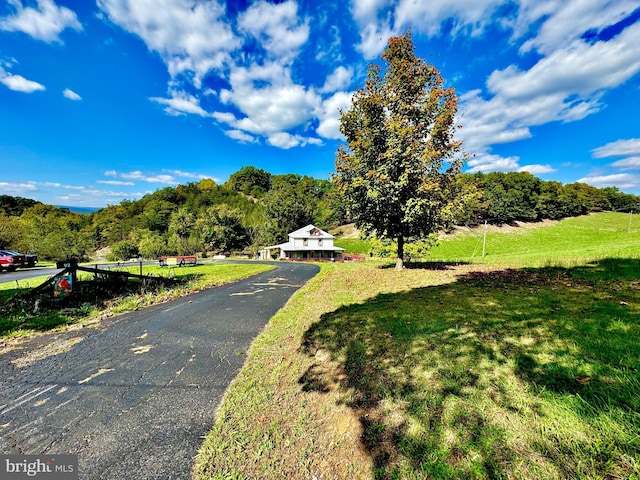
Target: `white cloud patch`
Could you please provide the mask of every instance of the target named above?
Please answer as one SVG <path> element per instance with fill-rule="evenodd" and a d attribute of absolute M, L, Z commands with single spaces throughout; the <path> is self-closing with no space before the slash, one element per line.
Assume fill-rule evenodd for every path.
<path fill-rule="evenodd" d="M 197 179 L 199 180 L 203 179 L 212 178 L 208 175 L 200 173 L 188 172 L 187 172 L 180 170 L 164 170 L 165 172 L 178 177 L 193 179 Z"/>
<path fill-rule="evenodd" d="M 442 30 L 442 25 L 447 21 L 451 21 L 453 35 L 463 32 L 473 36 L 480 35 L 492 20 L 492 15 L 499 6 L 506 4 L 505 0 L 431 0 L 427 2 L 416 0 L 353 0 L 351 9 L 353 17 L 360 29 L 360 42 L 357 47 L 368 60 L 377 56 L 384 50 L 387 40 L 390 36 L 401 35 L 411 27 L 417 32 L 432 36 L 439 35 Z"/>
<path fill-rule="evenodd" d="M 60 41 L 59 34 L 67 28 L 79 31 L 82 30 L 82 26 L 78 20 L 76 14 L 71 10 L 65 7 L 58 6 L 51 0 L 37 0 L 35 7 L 27 6 L 27 2 L 20 0 L 8 0 L 9 5 L 13 6 L 15 14 L 0 18 L 0 30 L 17 32 L 17 31 L 25 33 L 36 39 L 48 42 Z"/>
<path fill-rule="evenodd" d="M 605 145 L 592 150 L 592 154 L 593 158 L 606 158 L 640 154 L 640 138 L 634 138 L 632 139 L 627 139 L 619 140 L 605 144 Z"/>
<path fill-rule="evenodd" d="M 225 17 L 225 3 L 218 0 L 210 0 L 205 2 L 186 0 L 161 0 L 151 1 L 129 0 L 97 0 L 98 7 L 105 12 L 110 20 L 127 31 L 138 36 L 145 42 L 149 49 L 158 53 L 166 64 L 170 75 L 174 78 L 182 74 L 191 75 L 193 83 L 199 88 L 202 77 L 213 70 L 221 70 L 230 59 L 230 53 L 242 45 L 240 39 L 235 35 Z"/>
<path fill-rule="evenodd" d="M 490 154 L 482 154 L 477 154 L 467 161 L 467 173 L 475 173 L 481 171 L 485 172 L 498 171 L 502 171 L 506 172 L 519 170 L 519 157 L 515 156 L 507 157 L 502 157 L 498 155 Z"/>
<path fill-rule="evenodd" d="M 334 93 L 334 95 L 323 101 L 316 114 L 320 122 L 316 130 L 319 135 L 325 138 L 332 139 L 341 139 L 343 137 L 339 130 L 340 124 L 340 111 L 348 111 L 351 106 L 352 97 L 353 93 L 341 92 Z"/>
<path fill-rule="evenodd" d="M 168 90 L 167 98 L 153 97 L 152 101 L 164 106 L 165 113 L 172 115 L 187 114 L 213 118 L 223 126 L 225 135 L 240 142 L 253 143 L 264 137 L 268 144 L 282 148 L 288 148 L 322 142 L 312 134 L 306 134 L 319 121 L 314 116 L 322 102 L 322 93 L 332 93 L 350 81 L 352 70 L 344 67 L 338 68 L 325 84 L 326 91 L 320 92 L 294 81 L 291 68 L 301 49 L 308 42 L 310 31 L 310 20 L 299 15 L 297 2 L 291 0 L 276 4 L 262 0 L 251 3 L 246 10 L 240 13 L 235 22 L 226 17 L 225 3 L 219 0 L 204 2 L 192 0 L 159 0 L 155 3 L 130 0 L 98 0 L 98 5 L 111 21 L 143 39 L 149 49 L 160 54 L 172 78 Z M 215 91 L 202 85 L 202 80 L 209 75 L 223 79 L 229 86 Z M 222 104 L 212 111 L 209 107 L 215 100 Z M 250 51 L 239 51 L 242 44 L 251 46 Z M 208 97 L 206 102 L 201 102 L 202 97 Z"/>
<path fill-rule="evenodd" d="M 224 131 L 224 134 L 229 137 L 242 143 L 258 143 L 258 139 L 255 137 L 244 132 L 240 130 L 233 129 Z"/>
<path fill-rule="evenodd" d="M 144 181 L 142 182 L 165 184 L 173 184 L 177 183 L 174 176 L 170 175 L 163 174 L 159 174 L 153 175 L 145 174 L 141 171 L 131 171 L 133 172 L 122 173 L 118 173 L 119 177 L 129 180 Z"/>
<path fill-rule="evenodd" d="M 640 170 L 640 156 L 634 156 L 617 161 L 612 163 L 612 166 L 621 170 Z"/>
<path fill-rule="evenodd" d="M 460 134 L 467 152 L 485 154 L 490 152 L 492 145 L 525 139 L 533 136 L 530 128 L 556 121 L 569 122 L 580 120 L 602 109 L 604 93 L 619 86 L 640 72 L 640 49 L 633 47 L 640 42 L 640 23 L 626 28 L 618 35 L 608 41 L 601 40 L 590 43 L 580 38 L 557 45 L 536 63 L 526 71 L 515 65 L 493 72 L 486 81 L 487 92 L 475 90 L 461 96 L 460 111 L 460 122 L 463 126 Z M 592 19 L 591 25 L 602 25 L 600 20 Z M 551 15 L 546 21 L 551 22 L 555 17 Z"/>
<path fill-rule="evenodd" d="M 598 188 L 609 187 L 615 186 L 622 190 L 627 190 L 640 188 L 640 175 L 637 175 L 625 173 L 617 173 L 619 174 L 601 175 L 593 175 L 581 178 L 577 182 L 588 184 Z"/>
<path fill-rule="evenodd" d="M 0 82 L 10 89 L 16 91 L 26 93 L 30 93 L 38 91 L 45 91 L 45 86 L 37 82 L 27 79 L 20 75 L 15 75 L 5 71 L 0 65 Z"/>
<path fill-rule="evenodd" d="M 249 68 L 236 68 L 230 75 L 231 88 L 220 91 L 220 98 L 223 103 L 234 106 L 244 114 L 244 118 L 238 118 L 234 115 L 226 113 L 213 115 L 218 120 L 228 124 L 234 129 L 257 135 L 268 136 L 304 125 L 313 117 L 313 113 L 321 101 L 319 95 L 301 85 L 294 84 L 291 80 L 291 74 L 289 69 L 276 63 L 270 63 L 263 66 L 255 65 Z M 279 143 L 268 142 L 274 146 Z"/>
<path fill-rule="evenodd" d="M 338 66 L 327 78 L 324 85 L 320 90 L 321 93 L 331 93 L 343 90 L 349 87 L 352 81 L 353 75 L 354 73 L 351 67 Z"/>
<path fill-rule="evenodd" d="M 554 172 L 557 170 L 549 165 L 533 164 L 531 165 L 526 165 L 518 168 L 518 172 L 528 172 L 533 175 L 537 175 Z"/>
<path fill-rule="evenodd" d="M 139 170 L 128 172 L 119 172 L 115 170 L 109 170 L 104 172 L 104 176 L 120 178 L 124 180 L 106 180 L 96 181 L 99 183 L 113 185 L 135 185 L 135 181 L 142 182 L 164 184 L 179 184 L 178 178 L 182 178 L 199 180 L 209 178 L 213 178 L 208 175 L 200 173 L 190 172 L 174 169 L 168 169 L 159 174 L 153 173 L 145 173 Z M 214 181 L 219 181 L 214 178 Z"/>
<path fill-rule="evenodd" d="M 149 99 L 154 102 L 165 105 L 165 112 L 171 115 L 176 115 L 193 114 L 206 117 L 211 115 L 201 107 L 197 98 L 182 91 L 174 90 L 170 90 L 170 98 L 153 97 Z"/>
<path fill-rule="evenodd" d="M 320 139 L 309 137 L 304 137 L 300 135 L 293 135 L 286 132 L 279 132 L 269 135 L 267 140 L 270 145 L 284 149 L 287 149 L 299 146 L 304 146 L 308 144 L 321 145 L 322 143 Z"/>
<path fill-rule="evenodd" d="M 553 53 L 559 45 L 570 43 L 588 31 L 599 32 L 629 16 L 638 6 L 637 1 L 633 0 L 598 1 L 594 0 L 585 1 L 581 0 L 520 0 L 520 4 L 514 32 L 517 36 L 529 30 L 531 26 L 543 19 L 544 21 L 534 37 L 524 42 L 520 48 L 520 52 L 527 52 L 534 49 L 544 54 Z"/>
<path fill-rule="evenodd" d="M 8 195 L 21 196 L 37 190 L 36 184 L 29 182 L 14 183 L 10 182 L 0 182 L 0 193 Z"/>
<path fill-rule="evenodd" d="M 278 4 L 273 4 L 263 0 L 259 0 L 251 5 L 246 11 L 238 16 L 238 27 L 241 32 L 249 34 L 259 41 L 262 46 L 271 57 L 286 62 L 293 60 L 298 50 L 308 39 L 310 30 L 307 20 L 300 21 L 298 17 L 297 3 L 291 0 Z"/>
<path fill-rule="evenodd" d="M 117 186 L 133 186 L 136 184 L 133 182 L 128 181 L 108 180 L 99 180 L 95 183 L 110 185 Z"/>
<path fill-rule="evenodd" d="M 74 101 L 78 101 L 82 100 L 82 97 L 78 94 L 70 89 L 66 88 L 63 92 L 63 96 L 68 99 Z"/>

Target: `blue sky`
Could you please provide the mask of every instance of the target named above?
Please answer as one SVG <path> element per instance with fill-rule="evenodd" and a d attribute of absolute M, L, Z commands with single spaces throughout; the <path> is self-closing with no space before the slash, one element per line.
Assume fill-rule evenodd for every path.
<path fill-rule="evenodd" d="M 352 93 L 363 85 L 368 63 L 378 61 L 389 36 L 402 34 L 411 28 L 417 55 L 434 64 L 459 95 L 459 136 L 470 156 L 465 171 L 528 171 L 545 180 L 580 181 L 599 187 L 615 186 L 628 193 L 640 194 L 640 6 L 637 0 L 373 0 L 318 1 L 126 0 L 0 0 L 0 194 L 24 196 L 52 204 L 98 207 L 140 197 L 159 188 L 211 177 L 221 183 L 242 166 L 253 165 L 275 174 L 296 173 L 329 179 L 340 139 L 338 110 L 349 108 Z"/>

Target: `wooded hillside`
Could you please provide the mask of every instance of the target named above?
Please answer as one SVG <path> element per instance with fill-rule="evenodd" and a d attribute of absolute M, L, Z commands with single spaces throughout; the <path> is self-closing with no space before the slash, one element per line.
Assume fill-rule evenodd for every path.
<path fill-rule="evenodd" d="M 57 259 L 69 256 L 86 257 L 101 248 L 110 247 L 114 259 L 126 259 L 138 256 L 153 258 L 166 254 L 255 253 L 260 247 L 285 241 L 287 233 L 310 223 L 324 229 L 351 222 L 332 182 L 295 174 L 275 175 L 248 165 L 234 173 L 224 185 L 218 185 L 211 179 L 160 189 L 136 201 L 126 200 L 89 214 L 81 214 L 20 197 L 0 196 L 0 247 L 38 254 L 41 259 Z M 486 221 L 497 224 L 569 217 L 599 211 L 640 211 L 640 197 L 624 193 L 613 187 L 599 189 L 582 183 L 564 184 L 554 181 L 543 181 L 528 173 L 493 173 L 462 174 L 459 180 L 472 190 L 466 209 L 456 223 L 463 225 L 475 225 Z"/>

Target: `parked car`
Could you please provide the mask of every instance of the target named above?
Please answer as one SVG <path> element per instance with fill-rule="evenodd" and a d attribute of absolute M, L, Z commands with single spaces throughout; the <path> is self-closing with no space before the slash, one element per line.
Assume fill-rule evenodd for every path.
<path fill-rule="evenodd" d="M 12 254 L 7 251 L 0 251 L 0 271 L 5 270 L 5 269 L 9 271 L 14 271 L 20 266 L 24 263 L 24 256 L 22 259 L 18 256 Z"/>
<path fill-rule="evenodd" d="M 24 257 L 23 265 L 21 266 L 26 267 L 31 267 L 35 266 L 38 262 L 38 258 L 37 255 L 33 254 L 23 254 L 10 250 L 4 250 L 9 253 L 20 257 Z"/>
<path fill-rule="evenodd" d="M 26 255 L 10 250 L 0 250 L 0 271 L 5 269 L 9 271 L 15 271 L 19 267 L 32 267 L 37 264 L 38 260 L 36 255 Z"/>

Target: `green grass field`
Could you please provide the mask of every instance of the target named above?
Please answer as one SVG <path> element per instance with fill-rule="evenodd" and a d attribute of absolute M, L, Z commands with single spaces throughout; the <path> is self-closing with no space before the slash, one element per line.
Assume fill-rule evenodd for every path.
<path fill-rule="evenodd" d="M 515 233 L 494 235 L 487 265 L 471 254 L 473 237 L 452 239 L 435 261 L 396 272 L 385 261 L 323 265 L 321 273 L 300 290 L 254 342 L 247 363 L 225 396 L 215 424 L 202 447 L 194 473 L 196 479 L 372 478 L 377 479 L 533 479 L 639 479 L 640 475 L 640 236 L 634 224 L 628 232 L 629 215 L 600 214 Z M 465 258 L 469 263 L 453 264 Z"/>
<path fill-rule="evenodd" d="M 429 260 L 457 261 L 521 266 L 574 265 L 590 260 L 602 258 L 640 258 L 640 214 L 632 215 L 621 213 L 600 213 L 586 216 L 565 219 L 550 226 L 514 228 L 510 233 L 488 232 L 485 242 L 482 228 L 476 228 L 472 233 L 462 234 L 445 239 L 430 252 Z M 485 244 L 485 257 L 481 255 Z"/>

